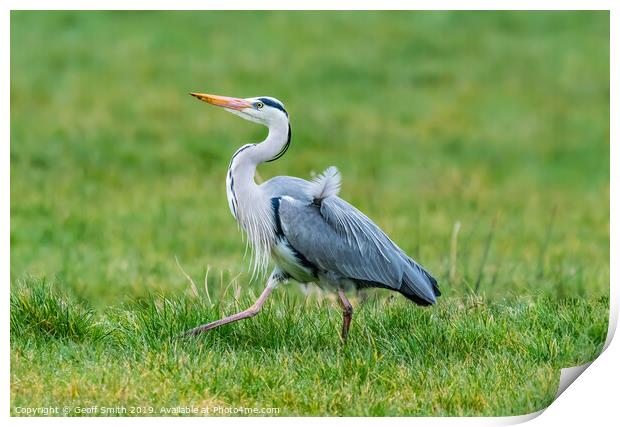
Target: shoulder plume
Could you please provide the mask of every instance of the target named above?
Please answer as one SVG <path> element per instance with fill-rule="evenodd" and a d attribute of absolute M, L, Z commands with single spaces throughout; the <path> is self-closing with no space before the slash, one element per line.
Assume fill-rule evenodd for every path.
<path fill-rule="evenodd" d="M 324 199 L 331 196 L 335 196 L 339 194 L 341 183 L 341 177 L 340 173 L 336 167 L 331 166 L 318 176 L 312 181 L 311 195 L 315 204 L 319 204 Z"/>

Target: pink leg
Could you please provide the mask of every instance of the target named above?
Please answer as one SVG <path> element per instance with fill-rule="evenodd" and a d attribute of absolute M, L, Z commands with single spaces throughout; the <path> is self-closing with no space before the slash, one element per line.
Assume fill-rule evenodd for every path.
<path fill-rule="evenodd" d="M 350 303 L 346 297 L 343 290 L 338 290 L 339 299 L 343 309 L 343 315 L 342 340 L 344 344 L 347 341 L 348 333 L 352 317 L 353 309 Z"/>
<path fill-rule="evenodd" d="M 259 311 L 274 288 L 270 283 L 264 290 L 258 299 L 250 308 L 238 313 L 204 325 L 199 326 L 188 331 L 183 335 L 185 336 L 191 335 L 195 336 L 201 333 L 226 324 L 255 316 Z"/>

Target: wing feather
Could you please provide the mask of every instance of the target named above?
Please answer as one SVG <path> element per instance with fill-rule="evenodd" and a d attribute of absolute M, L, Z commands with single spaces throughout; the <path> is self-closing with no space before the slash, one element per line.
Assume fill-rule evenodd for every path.
<path fill-rule="evenodd" d="M 319 204 L 324 199 L 331 196 L 335 196 L 339 194 L 341 183 L 341 177 L 340 173 L 336 167 L 332 166 L 328 168 L 320 175 L 313 180 L 311 184 L 312 186 L 310 190 L 311 195 L 315 204 Z"/>

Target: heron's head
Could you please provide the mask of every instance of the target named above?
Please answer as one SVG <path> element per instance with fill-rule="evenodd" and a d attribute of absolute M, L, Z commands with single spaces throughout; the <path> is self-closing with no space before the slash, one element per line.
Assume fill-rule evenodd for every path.
<path fill-rule="evenodd" d="M 196 93 L 189 93 L 200 100 L 216 106 L 222 107 L 226 110 L 248 120 L 268 126 L 283 119 L 288 120 L 288 114 L 285 109 L 283 103 L 274 98 L 265 96 L 252 98 L 234 98 L 208 94 Z"/>

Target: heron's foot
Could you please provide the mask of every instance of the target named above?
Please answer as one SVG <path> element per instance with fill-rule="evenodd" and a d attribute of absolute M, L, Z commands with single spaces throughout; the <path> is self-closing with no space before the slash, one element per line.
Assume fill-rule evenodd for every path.
<path fill-rule="evenodd" d="M 180 337 L 183 338 L 192 336 L 196 336 L 202 333 L 215 328 L 219 326 L 218 321 L 215 321 L 210 323 L 201 325 L 197 327 L 191 329 L 183 333 Z"/>
<path fill-rule="evenodd" d="M 259 312 L 260 308 L 253 305 L 252 307 L 239 313 L 223 318 L 219 320 L 202 325 L 192 329 L 185 332 L 181 337 L 196 336 L 202 333 L 226 324 L 251 317 L 255 316 Z"/>

